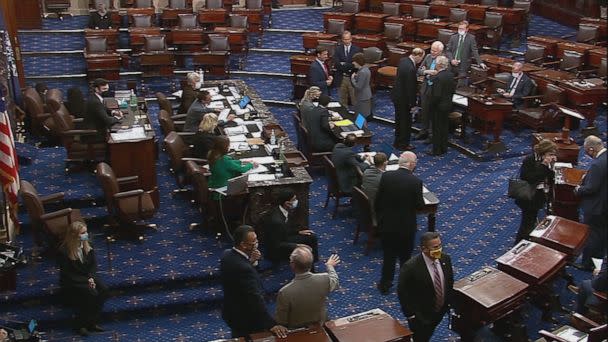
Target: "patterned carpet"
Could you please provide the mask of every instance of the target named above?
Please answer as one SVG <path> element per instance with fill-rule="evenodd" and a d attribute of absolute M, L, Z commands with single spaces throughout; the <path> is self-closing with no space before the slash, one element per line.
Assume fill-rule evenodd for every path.
<path fill-rule="evenodd" d="M 200 222 L 199 214 L 185 196 L 168 194 L 177 186 L 170 173 L 166 153 L 160 153 L 157 167 L 162 209 L 151 222 L 158 224 L 159 232 L 147 232 L 145 242 L 138 244 L 120 240 L 108 246 L 103 241 L 103 226 L 106 216 L 100 188 L 93 174 L 83 172 L 66 175 L 63 171 L 63 148 L 36 148 L 29 145 L 24 148 L 35 159 L 21 169 L 21 178 L 32 182 L 43 195 L 57 191 L 66 191 L 66 206 L 81 208 L 93 232 L 100 270 L 113 294 L 104 308 L 103 325 L 109 332 L 93 335 L 87 341 L 124 341 L 203 341 L 229 336 L 229 330 L 220 317 L 222 295 L 217 272 L 219 254 L 230 245 L 225 241 L 217 241 L 213 235 L 203 230 L 188 231 L 190 222 Z M 477 162 L 451 149 L 442 157 L 431 157 L 423 153 L 425 146 L 416 142 L 419 160 L 416 172 L 441 201 L 437 218 L 437 227 L 442 236 L 445 251 L 452 256 L 456 280 L 486 265 L 495 265 L 494 259 L 511 247 L 521 212 L 506 195 L 507 178 L 519 167 L 522 153 L 529 153 L 530 130 L 508 131 L 502 137 L 510 150 L 499 158 L 489 158 L 490 162 Z M 381 252 L 378 246 L 367 256 L 363 256 L 364 240 L 353 246 L 354 219 L 351 208 L 340 209 L 338 219 L 331 219 L 333 205 L 323 208 L 327 184 L 324 175 L 314 174 L 309 196 L 311 228 L 319 235 L 321 260 L 336 250 L 344 261 L 337 267 L 342 287 L 329 298 L 329 315 L 334 318 L 378 307 L 404 321 L 394 290 L 389 296 L 381 296 L 374 286 L 380 275 Z M 31 264 L 18 269 L 18 292 L 0 294 L 0 321 L 24 321 L 35 317 L 52 341 L 73 339 L 69 326 L 70 313 L 61 306 L 54 295 L 58 288 L 57 272 L 53 259 Z M 29 56 L 25 58 L 27 76 L 71 74 L 83 72 L 84 64 L 80 55 L 68 56 Z M 33 34 L 24 32 L 20 34 L 23 51 L 39 51 L 83 49 L 82 34 Z M 318 30 L 322 24 L 322 10 L 278 11 L 273 14 L 273 28 Z M 237 75 L 255 87 L 263 99 L 291 100 L 291 82 L 290 78 Z M 283 53 L 251 52 L 245 70 L 289 73 L 288 55 Z M 263 282 L 269 299 L 268 307 L 273 310 L 275 292 L 292 277 L 285 265 L 271 270 L 264 264 Z M 266 33 L 261 47 L 301 49 L 301 38 L 296 33 Z M 536 339 L 538 329 L 551 329 L 557 326 L 541 322 L 539 310 L 526 304 L 524 315 L 530 338 Z M 572 30 L 535 16 L 529 33 L 561 35 Z M 373 149 L 392 140 L 393 128 L 373 122 L 369 125 L 374 133 Z M 375 94 L 375 115 L 391 118 L 394 114 L 386 90 Z M 87 18 L 68 18 L 63 21 L 44 19 L 44 29 L 82 28 Z M 270 106 L 272 112 L 295 140 L 291 119 L 292 107 Z M 177 78 L 150 80 L 142 88 L 149 93 L 158 90 L 168 93 L 177 83 Z M 62 80 L 46 80 L 50 87 L 68 88 L 76 85 L 86 90 L 85 79 L 73 78 Z M 445 318 L 433 336 L 433 341 L 455 340 Z M 26 249 L 30 249 L 29 219 L 25 213 L 20 213 L 24 229 L 18 240 Z M 561 281 L 554 285 L 564 305 L 572 308 L 573 298 Z M 157 123 L 158 106 L 152 102 L 150 111 L 157 135 L 162 139 Z M 605 141 L 606 135 L 606 117 L 604 113 L 596 120 Z M 589 276 L 570 269 L 578 281 Z M 127 83 L 123 80 L 112 86 L 118 89 L 125 88 Z M 419 216 L 420 231 L 426 227 L 426 219 Z M 589 162 L 589 158 L 581 155 L 580 160 L 584 168 Z M 474 144 L 481 146 L 484 137 L 474 137 Z M 560 325 L 566 321 L 564 315 L 556 315 Z"/>

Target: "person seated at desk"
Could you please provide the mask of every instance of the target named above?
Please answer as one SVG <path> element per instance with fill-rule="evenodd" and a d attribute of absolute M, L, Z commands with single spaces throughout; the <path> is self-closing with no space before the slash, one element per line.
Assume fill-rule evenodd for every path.
<path fill-rule="evenodd" d="M 197 87 L 200 81 L 200 76 L 194 72 L 189 72 L 186 77 L 186 84 L 182 87 L 182 91 L 180 107 L 178 109 L 178 113 L 187 113 L 190 107 L 197 97 Z"/>
<path fill-rule="evenodd" d="M 374 225 L 377 225 L 377 222 L 375 213 L 375 209 L 373 205 L 375 201 L 376 196 L 382 175 L 385 170 L 388 163 L 388 159 L 385 153 L 379 152 L 374 155 L 373 160 L 373 165 L 365 170 L 363 174 L 361 186 L 361 190 L 366 194 L 371 204 L 372 218 Z"/>
<path fill-rule="evenodd" d="M 110 17 L 110 13 L 107 11 L 106 6 L 102 1 L 97 4 L 97 11 L 90 14 L 88 26 L 91 29 L 107 29 L 112 28 L 112 21 Z"/>
<path fill-rule="evenodd" d="M 331 255 L 325 264 L 328 273 L 311 273 L 311 268 L 313 264 L 313 255 L 309 248 L 301 246 L 294 249 L 289 258 L 291 268 L 295 275 L 294 279 L 279 290 L 277 297 L 276 313 L 275 318 L 277 323 L 292 329 L 304 327 L 310 324 L 318 323 L 322 325 L 327 319 L 326 301 L 328 294 L 338 288 L 339 284 L 339 278 L 334 268 L 340 261 L 339 257 L 335 254 Z"/>
<path fill-rule="evenodd" d="M 577 295 L 576 312 L 583 315 L 587 314 L 589 304 L 590 305 L 596 305 L 600 304 L 599 299 L 592 293 L 597 292 L 606 292 L 608 289 L 608 278 L 606 270 L 607 270 L 608 258 L 604 256 L 602 263 L 601 269 L 596 268 L 593 272 L 593 278 L 585 280 L 577 287 L 569 284 L 568 289 Z"/>
<path fill-rule="evenodd" d="M 522 97 L 531 95 L 532 90 L 534 85 L 532 80 L 522 71 L 524 65 L 520 62 L 515 62 L 512 67 L 512 73 L 508 80 L 506 89 L 497 88 L 497 92 L 501 95 L 506 98 L 511 99 L 514 107 L 518 109 L 523 107 L 524 101 Z"/>
<path fill-rule="evenodd" d="M 332 161 L 336 169 L 336 170 L 340 192 L 351 193 L 353 188 L 358 182 L 358 173 L 357 168 L 361 171 L 365 171 L 369 165 L 364 158 L 356 154 L 353 150 L 357 137 L 353 134 L 348 134 L 342 143 L 337 143 L 332 152 Z"/>
<path fill-rule="evenodd" d="M 208 159 L 211 175 L 208 181 L 208 185 L 211 189 L 226 187 L 229 179 L 239 176 L 253 168 L 257 167 L 258 163 L 242 163 L 241 161 L 233 159 L 232 157 L 228 155 L 230 143 L 229 139 L 224 136 L 218 136 L 213 147 L 208 154 Z"/>
<path fill-rule="evenodd" d="M 204 116 L 204 115 L 208 113 L 219 112 L 219 110 L 210 108 L 208 107 L 211 102 L 211 94 L 207 91 L 201 91 L 197 93 L 196 99 L 189 108 L 187 112 L 183 129 L 186 132 L 196 132 L 200 123 Z"/>
<path fill-rule="evenodd" d="M 74 327 L 81 336 L 88 336 L 90 331 L 99 332 L 104 331 L 98 324 L 103 305 L 107 297 L 107 288 L 96 274 L 97 265 L 94 250 L 90 243 L 86 223 L 77 220 L 68 227 L 57 257 L 57 261 L 60 271 L 59 280 L 62 296 L 66 303 L 76 309 Z"/>
<path fill-rule="evenodd" d="M 299 104 L 300 117 L 304 127 L 308 127 L 307 124 L 308 117 L 312 111 L 316 109 L 314 102 L 318 100 L 321 95 L 321 90 L 316 86 L 312 86 L 306 90 Z"/>
<path fill-rule="evenodd" d="M 335 144 L 334 135 L 332 131 L 332 125 L 329 118 L 330 116 L 327 106 L 330 101 L 330 97 L 322 94 L 319 98 L 319 105 L 312 110 L 310 112 L 305 121 L 306 127 L 310 136 L 311 145 L 313 152 L 327 152 L 332 150 Z"/>
<path fill-rule="evenodd" d="M 67 91 L 67 101 L 64 103 L 70 114 L 78 118 L 84 117 L 86 102 L 83 94 L 79 87 L 70 87 Z"/>
<path fill-rule="evenodd" d="M 190 139 L 193 146 L 192 153 L 195 158 L 207 159 L 208 153 L 213 147 L 217 138 L 220 134 L 218 127 L 218 118 L 216 114 L 212 113 L 207 113 L 203 118 L 195 135 Z"/>
<path fill-rule="evenodd" d="M 88 99 L 86 103 L 86 109 L 83 122 L 86 127 L 97 130 L 97 136 L 91 137 L 89 142 L 105 142 L 108 130 L 111 126 L 119 122 L 122 117 L 122 112 L 119 110 L 109 110 L 105 105 L 103 99 L 105 97 L 109 97 L 109 81 L 100 78 L 93 80 L 93 94 Z"/>
<path fill-rule="evenodd" d="M 297 247 L 304 244 L 310 248 L 314 257 L 314 261 L 318 261 L 318 245 L 317 238 L 313 231 L 306 228 L 290 220 L 298 206 L 298 200 L 296 194 L 292 189 L 287 188 L 280 191 L 277 195 L 276 202 L 276 206 L 267 213 L 263 219 L 264 231 L 264 239 L 266 254 L 269 259 L 275 261 L 288 258 L 292 251 Z"/>

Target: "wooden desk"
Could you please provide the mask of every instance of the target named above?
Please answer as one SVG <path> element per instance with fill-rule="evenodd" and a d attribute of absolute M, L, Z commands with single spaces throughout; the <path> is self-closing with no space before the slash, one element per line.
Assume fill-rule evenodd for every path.
<path fill-rule="evenodd" d="M 343 20 L 345 21 L 345 30 L 352 30 L 355 15 L 354 13 L 332 12 L 324 12 L 323 14 L 324 26 L 324 30 L 327 31 L 328 25 L 328 20 L 330 19 Z"/>
<path fill-rule="evenodd" d="M 352 43 L 362 49 L 369 47 L 376 47 L 384 51 L 386 50 L 386 43 L 383 38 L 379 35 L 368 35 L 356 34 L 352 36 Z"/>
<path fill-rule="evenodd" d="M 262 32 L 262 23 L 263 13 L 262 9 L 248 9 L 241 8 L 235 9 L 231 13 L 246 16 L 248 19 L 248 32 L 258 33 Z"/>
<path fill-rule="evenodd" d="M 597 49 L 597 46 L 589 44 L 572 42 L 570 41 L 561 41 L 557 43 L 556 58 L 562 58 L 564 54 L 564 51 L 574 51 L 583 54 L 584 64 L 587 64 L 588 52 L 590 50 Z"/>
<path fill-rule="evenodd" d="M 204 52 L 196 53 L 192 54 L 192 64 L 196 67 L 202 67 L 210 72 L 212 75 L 223 76 L 229 73 L 229 51 L 208 51 Z"/>
<path fill-rule="evenodd" d="M 483 22 L 485 18 L 485 14 L 489 7 L 489 6 L 477 4 L 460 4 L 458 7 L 468 11 L 468 16 L 467 16 L 470 21 L 477 22 Z"/>
<path fill-rule="evenodd" d="M 501 97 L 494 98 L 490 98 L 477 94 L 468 95 L 468 111 L 471 116 L 481 121 L 482 125 L 481 129 L 482 133 L 487 134 L 490 130 L 493 134 L 494 138 L 489 147 L 493 147 L 501 149 L 504 147 L 500 139 L 500 136 L 502 132 L 503 122 L 506 116 L 512 112 L 512 103 L 506 99 Z"/>
<path fill-rule="evenodd" d="M 165 27 L 171 27 L 176 26 L 178 22 L 178 18 L 179 14 L 192 14 L 193 12 L 192 8 L 184 8 L 180 9 L 172 8 L 164 8 L 161 13 L 160 17 L 162 21 L 162 25 Z"/>
<path fill-rule="evenodd" d="M 303 33 L 302 36 L 303 42 L 303 46 L 305 50 L 313 50 L 317 48 L 319 40 L 326 40 L 337 41 L 339 37 L 335 34 L 332 34 L 320 32 L 315 32 L 313 33 Z"/>
<path fill-rule="evenodd" d="M 521 240 L 517 245 L 497 259 L 498 269 L 528 284 L 532 287 L 546 284 L 564 267 L 567 261 L 567 256 L 566 254 L 534 242 L 526 240 Z"/>
<path fill-rule="evenodd" d="M 578 210 L 580 202 L 580 198 L 574 194 L 574 188 L 582 183 L 582 180 L 586 172 L 585 170 L 573 168 L 561 168 L 556 170 L 555 175 L 555 181 L 553 187 L 553 191 L 552 206 L 556 215 L 575 221 L 579 221 L 579 215 Z"/>
<path fill-rule="evenodd" d="M 588 65 L 593 66 L 591 67 L 599 68 L 601 64 L 601 59 L 606 57 L 608 54 L 608 48 L 604 47 L 600 48 L 595 48 L 591 50 L 588 51 L 589 56 L 588 57 Z"/>
<path fill-rule="evenodd" d="M 430 2 L 429 16 L 434 17 L 449 18 L 451 8 L 459 7 L 459 4 L 448 1 L 442 0 L 435 0 Z"/>
<path fill-rule="evenodd" d="M 292 55 L 290 58 L 291 69 L 291 73 L 295 75 L 307 75 L 310 67 L 310 64 L 316 60 L 316 56 L 308 55 Z"/>
<path fill-rule="evenodd" d="M 223 9 L 200 9 L 198 12 L 198 16 L 197 18 L 199 23 L 203 26 L 209 26 L 214 27 L 219 24 L 220 26 L 225 24 L 227 19 L 227 13 L 226 9 L 222 8 Z"/>
<path fill-rule="evenodd" d="M 604 81 L 598 78 L 596 79 L 586 79 L 583 84 L 578 80 L 573 79 L 567 80 L 558 80 L 557 84 L 566 90 L 567 99 L 570 106 L 581 112 L 586 118 L 586 127 L 590 128 L 594 127 L 594 121 L 597 114 L 597 110 L 600 104 L 608 98 L 608 88 L 604 85 Z"/>
<path fill-rule="evenodd" d="M 140 57 L 140 64 L 142 72 L 143 72 L 142 77 L 173 76 L 173 72 L 175 63 L 175 57 L 173 53 L 169 52 L 151 52 L 149 53 L 143 53 Z"/>
<path fill-rule="evenodd" d="M 412 39 L 416 38 L 416 23 L 420 19 L 410 17 L 394 16 L 390 16 L 385 18 L 385 22 L 390 23 L 394 23 L 403 25 L 403 36 Z"/>
<path fill-rule="evenodd" d="M 412 5 L 426 5 L 428 2 L 428 0 L 402 0 L 400 4 L 400 13 L 409 16 L 412 14 Z"/>
<path fill-rule="evenodd" d="M 358 32 L 380 33 L 384 31 L 384 20 L 390 15 L 381 13 L 362 12 L 355 14 L 354 24 L 355 28 Z"/>
<path fill-rule="evenodd" d="M 571 163 L 575 165 L 578 163 L 578 157 L 580 150 L 579 145 L 571 138 L 565 141 L 562 139 L 562 133 L 532 133 L 532 147 L 539 143 L 541 140 L 546 139 L 553 141 L 557 146 L 557 161 L 560 162 Z"/>
<path fill-rule="evenodd" d="M 129 27 L 130 45 L 133 49 L 134 47 L 134 51 L 140 51 L 143 47 L 145 43 L 145 36 L 151 35 L 153 36 L 157 36 L 161 35 L 160 28 L 156 27 L 134 27 L 130 28 Z"/>
<path fill-rule="evenodd" d="M 565 71 L 549 69 L 546 69 L 538 71 L 530 72 L 529 75 L 537 84 L 538 90 L 543 91 L 548 83 L 554 84 L 558 84 L 559 81 L 566 80 L 571 80 L 576 78 L 576 74 Z"/>
<path fill-rule="evenodd" d="M 425 53 L 429 53 L 430 51 L 430 44 L 414 42 L 409 41 L 407 42 L 401 42 L 395 46 L 399 48 L 405 50 L 409 53 L 415 48 L 419 48 L 424 49 Z"/>
<path fill-rule="evenodd" d="M 521 33 L 521 29 L 523 28 L 525 12 L 524 8 L 502 7 L 490 7 L 489 11 L 503 14 L 503 25 L 505 33 L 512 33 L 517 36 Z"/>
<path fill-rule="evenodd" d="M 527 38 L 528 43 L 535 43 L 536 45 L 540 45 L 545 47 L 545 53 L 546 53 L 545 57 L 551 57 L 555 58 L 557 55 L 557 43 L 562 41 L 562 39 L 554 37 L 548 36 L 531 36 Z"/>
<path fill-rule="evenodd" d="M 424 38 L 436 39 L 438 35 L 438 30 L 446 27 L 451 24 L 448 22 L 438 22 L 434 20 L 424 19 L 425 20 L 420 20 L 416 22 L 417 27 L 416 34 L 417 39 L 421 40 L 425 40 Z"/>
<path fill-rule="evenodd" d="M 325 327 L 334 341 L 339 342 L 366 342 L 370 341 L 379 342 L 385 342 L 411 341 L 412 332 L 386 313 L 379 309 L 375 309 L 366 312 L 330 321 L 325 323 Z"/>
<path fill-rule="evenodd" d="M 294 329 L 294 331 L 289 333 L 286 338 L 279 340 L 286 342 L 330 342 L 332 341 L 323 328 L 319 324 L 315 324 L 303 329 Z M 276 339 L 272 333 L 268 332 L 264 332 L 260 333 L 254 333 L 249 336 L 252 342 L 275 342 Z"/>
<path fill-rule="evenodd" d="M 84 31 L 85 33 L 85 37 L 100 37 L 105 38 L 108 46 L 108 50 L 116 50 L 118 46 L 118 36 L 119 34 L 118 29 L 90 29 L 86 28 Z"/>
<path fill-rule="evenodd" d="M 248 51 L 248 37 L 247 32 L 244 28 L 228 27 L 217 27 L 213 29 L 215 33 L 223 34 L 228 36 L 228 40 L 230 47 L 230 51 L 233 53 L 240 53 Z"/>
<path fill-rule="evenodd" d="M 199 28 L 182 28 L 176 27 L 171 30 L 169 35 L 171 43 L 181 48 L 185 46 L 189 46 L 196 50 L 200 50 L 207 40 L 206 34 L 204 33 L 203 29 Z"/>
<path fill-rule="evenodd" d="M 453 306 L 456 314 L 453 318 L 452 329 L 461 335 L 462 341 L 473 340 L 471 335 L 474 331 L 483 326 L 497 321 L 511 314 L 522 306 L 525 299 L 525 295 L 529 286 L 524 282 L 492 267 L 483 267 L 483 268 L 466 277 L 454 282 Z"/>
<path fill-rule="evenodd" d="M 85 52 L 84 56 L 86 61 L 87 69 L 87 77 L 91 80 L 98 78 L 103 78 L 109 80 L 120 80 L 121 57 L 120 54 L 111 52 L 98 54 L 88 54 Z"/>
<path fill-rule="evenodd" d="M 557 216 L 550 215 L 540 222 L 530 234 L 530 240 L 568 255 L 569 259 L 572 261 L 579 255 L 586 241 L 589 234 L 588 225 L 584 224 Z"/>
<path fill-rule="evenodd" d="M 512 59 L 489 54 L 481 54 L 480 59 L 487 65 L 489 70 L 488 74 L 491 75 L 502 72 L 511 73 L 512 71 L 512 66 L 516 61 Z M 544 70 L 543 68 L 533 64 L 529 63 L 523 63 L 522 71 L 527 73 Z"/>

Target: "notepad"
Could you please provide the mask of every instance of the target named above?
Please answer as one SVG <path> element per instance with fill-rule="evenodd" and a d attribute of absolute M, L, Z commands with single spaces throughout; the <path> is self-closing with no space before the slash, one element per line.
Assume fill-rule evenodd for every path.
<path fill-rule="evenodd" d="M 341 132 L 340 134 L 342 138 L 346 138 L 347 135 L 352 134 L 353 134 L 358 137 L 362 136 L 364 133 L 364 131 L 362 130 L 357 130 L 355 131 Z"/>
<path fill-rule="evenodd" d="M 275 161 L 273 157 L 271 156 L 267 156 L 263 157 L 259 157 L 247 158 L 241 159 L 242 161 L 249 162 L 255 162 L 259 164 L 273 164 Z"/>
<path fill-rule="evenodd" d="M 248 139 L 247 138 L 244 134 L 239 134 L 235 135 L 229 136 L 229 139 L 231 143 L 234 142 L 244 142 Z"/>
<path fill-rule="evenodd" d="M 242 134 L 248 133 L 247 128 L 244 126 L 237 126 L 235 127 L 228 127 L 224 128 L 224 132 L 229 136 L 240 135 L 244 135 Z"/>
<path fill-rule="evenodd" d="M 267 181 L 276 179 L 275 175 L 273 174 L 259 174 L 255 173 L 257 174 L 249 174 L 248 177 L 248 181 L 250 182 L 263 181 Z"/>
<path fill-rule="evenodd" d="M 264 173 L 269 171 L 269 169 L 263 165 L 260 164 L 260 165 L 247 171 L 246 174 L 251 174 Z"/>
<path fill-rule="evenodd" d="M 333 101 L 328 103 L 327 108 L 340 108 L 341 106 L 341 104 L 340 103 L 336 101 Z"/>
<path fill-rule="evenodd" d="M 351 125 L 353 125 L 353 123 L 352 121 L 348 119 L 344 119 L 344 120 L 334 122 L 335 125 L 339 127 L 343 127 Z"/>

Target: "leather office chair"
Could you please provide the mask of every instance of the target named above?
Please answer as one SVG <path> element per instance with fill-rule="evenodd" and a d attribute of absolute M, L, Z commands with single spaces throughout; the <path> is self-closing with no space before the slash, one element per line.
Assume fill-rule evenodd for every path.
<path fill-rule="evenodd" d="M 62 12 L 66 11 L 70 8 L 71 4 L 70 0 L 46 0 L 44 3 L 47 11 L 50 12 L 54 12 L 56 13 L 58 18 L 62 20 L 63 16 Z"/>
<path fill-rule="evenodd" d="M 325 209 L 329 203 L 330 198 L 335 198 L 335 206 L 334 211 L 332 215 L 332 219 L 335 219 L 336 217 L 341 198 L 349 198 L 353 196 L 349 193 L 347 193 L 340 191 L 339 186 L 337 174 L 335 166 L 331 160 L 331 157 L 325 154 L 322 158 L 325 168 L 327 180 L 328 181 L 327 188 L 327 195 L 324 207 Z"/>
<path fill-rule="evenodd" d="M 383 54 L 382 50 L 376 47 L 367 47 L 362 50 L 366 64 L 368 64 L 370 70 L 371 76 L 370 82 L 371 86 L 373 92 L 375 92 L 377 84 L 376 80 L 377 78 L 378 70 L 382 64 L 387 60 L 382 58 Z"/>
<path fill-rule="evenodd" d="M 85 37 L 86 47 L 84 51 L 84 55 L 87 65 L 87 75 L 89 79 L 102 78 L 110 80 L 118 80 L 120 77 L 120 70 L 121 66 L 128 67 L 128 57 L 123 58 L 119 53 L 109 50 L 108 42 L 106 37 Z"/>
<path fill-rule="evenodd" d="M 165 110 L 173 119 L 178 119 L 185 118 L 185 113 L 179 113 L 175 115 L 176 110 L 179 108 L 179 104 L 174 104 L 161 92 L 156 92 L 155 95 L 157 99 L 159 106 L 161 110 Z"/>
<path fill-rule="evenodd" d="M 481 5 L 490 6 L 498 6 L 498 0 L 481 0 Z"/>
<path fill-rule="evenodd" d="M 263 7 L 262 0 L 246 0 L 245 4 L 245 8 L 247 9 L 254 10 L 262 10 Z"/>
<path fill-rule="evenodd" d="M 102 162 L 97 165 L 96 170 L 96 174 L 105 195 L 107 212 L 110 216 L 110 225 L 118 235 L 122 235 L 135 236 L 139 241 L 144 239 L 140 232 L 145 228 L 151 228 L 156 229 L 156 225 L 152 224 L 144 224 L 143 222 L 153 217 L 157 209 L 154 204 L 152 197 L 152 193 L 159 190 L 155 189 L 148 191 L 138 188 L 139 184 L 138 176 L 133 176 L 117 178 L 112 168 L 106 163 Z M 134 187 L 137 189 L 126 191 L 126 189 Z"/>
<path fill-rule="evenodd" d="M 342 34 L 345 30 L 346 21 L 345 20 L 333 19 L 328 19 L 327 26 L 327 33 L 331 34 L 342 35 Z"/>
<path fill-rule="evenodd" d="M 401 8 L 399 3 L 389 2 L 382 2 L 382 13 L 387 14 L 391 16 L 399 16 L 401 15 L 400 8 Z"/>
<path fill-rule="evenodd" d="M 331 156 L 332 152 L 317 152 L 313 151 L 312 146 L 312 139 L 308 131 L 305 126 L 301 123 L 299 127 L 303 138 L 301 143 L 302 145 L 302 151 L 305 155 L 306 158 L 309 162 L 309 168 L 319 168 L 324 167 L 323 156 Z"/>
<path fill-rule="evenodd" d="M 42 235 L 47 235 L 49 248 L 56 250 L 60 242 L 62 241 L 68 226 L 73 222 L 78 221 L 84 221 L 78 209 L 66 208 L 47 213 L 43 205 L 63 200 L 64 196 L 63 192 L 40 196 L 34 186 L 27 181 L 21 179 L 19 194 L 21 196 L 23 203 L 30 218 L 35 244 L 38 246 L 43 246 L 45 237 Z"/>
<path fill-rule="evenodd" d="M 301 129 L 302 122 L 301 118 L 301 114 L 298 103 L 296 106 L 298 109 L 297 111 L 293 113 L 292 118 L 292 122 L 296 132 L 296 147 L 299 151 L 303 151 L 303 146 L 302 142 L 304 138 L 304 136 Z"/>
<path fill-rule="evenodd" d="M 543 66 L 554 65 L 559 65 L 559 69 L 564 71 L 573 72 L 579 71 L 578 69 L 582 67 L 584 59 L 584 55 L 575 51 L 565 50 L 562 57 L 559 61 L 548 62 L 540 64 Z"/>
<path fill-rule="evenodd" d="M 204 229 L 210 229 L 217 234 L 222 232 L 219 219 L 220 219 L 216 201 L 211 200 L 210 195 L 207 178 L 209 173 L 197 163 L 193 161 L 187 161 L 185 164 L 186 172 L 192 186 L 192 202 L 196 204 L 197 208 L 201 214 L 202 222 Z M 191 230 L 200 225 L 196 223 L 193 223 L 189 225 Z"/>
<path fill-rule="evenodd" d="M 430 6 L 426 5 L 412 5 L 412 17 L 414 18 L 425 19 L 429 18 L 430 12 Z"/>
<path fill-rule="evenodd" d="M 384 23 L 384 30 L 383 35 L 386 46 L 387 49 L 395 47 L 395 45 L 403 41 L 403 25 L 394 23 Z"/>
<path fill-rule="evenodd" d="M 443 43 L 446 47 L 452 35 L 454 35 L 454 31 L 453 31 L 449 29 L 438 29 L 437 40 Z"/>
<path fill-rule="evenodd" d="M 361 232 L 366 232 L 368 237 L 365 248 L 364 254 L 368 255 L 370 250 L 374 243 L 377 232 L 377 226 L 372 217 L 372 204 L 367 196 L 359 187 L 355 186 L 352 193 L 353 206 L 354 206 L 357 224 L 353 244 L 357 243 Z"/>
<path fill-rule="evenodd" d="M 600 64 L 599 70 L 598 71 L 598 75 L 599 77 L 604 79 L 604 81 L 606 81 L 607 73 L 607 58 L 602 58 Z"/>
<path fill-rule="evenodd" d="M 223 7 L 223 0 L 207 0 L 205 6 L 208 9 L 222 9 Z"/>
<path fill-rule="evenodd" d="M 532 128 L 539 132 L 541 130 L 546 131 L 552 128 L 557 128 L 561 127 L 559 112 L 553 107 L 557 104 L 562 105 L 566 103 L 566 92 L 561 88 L 553 84 L 547 84 L 543 93 L 539 95 L 529 96 L 523 97 L 524 101 L 524 108 L 515 111 L 513 115 L 516 122 Z"/>
<path fill-rule="evenodd" d="M 401 59 L 407 56 L 407 51 L 397 48 L 389 48 L 388 50 L 387 65 L 383 66 L 378 69 L 377 86 L 381 86 L 391 88 L 394 86 L 396 78 L 398 65 Z"/>
<path fill-rule="evenodd" d="M 248 17 L 244 15 L 234 14 L 230 14 L 229 17 L 229 26 L 231 27 L 238 28 L 242 28 L 246 30 L 248 29 Z"/>
<path fill-rule="evenodd" d="M 85 53 L 95 54 L 96 53 L 103 53 L 107 52 L 108 46 L 106 37 L 85 37 L 86 45 L 86 49 Z"/>
<path fill-rule="evenodd" d="M 176 132 L 174 131 L 167 134 L 164 140 L 165 147 L 168 153 L 170 170 L 175 178 L 179 188 L 183 189 L 188 180 L 186 176 L 184 163 L 187 161 L 193 161 L 202 164 L 206 164 L 208 162 L 204 159 L 196 158 L 191 158 L 191 151 L 189 146 L 184 141 L 182 137 Z M 185 191 L 183 190 L 178 190 L 173 192 Z"/>
<path fill-rule="evenodd" d="M 140 58 L 140 62 L 144 77 L 151 76 L 172 76 L 175 63 L 174 54 L 167 51 L 166 40 L 164 35 L 158 36 L 144 36 L 144 47 L 145 53 L 142 54 Z"/>
<path fill-rule="evenodd" d="M 184 0 L 169 0 L 169 8 L 176 9 L 185 9 L 186 7 L 186 1 Z"/>
<path fill-rule="evenodd" d="M 467 20 L 468 15 L 468 11 L 463 9 L 457 8 L 450 8 L 450 14 L 448 20 L 448 21 L 458 23 L 462 21 Z"/>
<path fill-rule="evenodd" d="M 161 131 L 165 137 L 172 132 L 176 132 L 179 134 L 183 133 L 183 135 L 193 135 L 196 133 L 190 132 L 182 132 L 185 121 L 175 121 L 171 115 L 164 109 L 160 109 L 158 117 L 159 121 L 160 128 L 161 126 Z"/>
<path fill-rule="evenodd" d="M 590 44 L 595 44 L 599 36 L 599 26 L 580 23 L 578 29 L 576 36 L 576 42 Z M 560 37 L 563 39 L 574 37 L 576 35 L 572 34 L 571 35 L 567 35 Z"/>
<path fill-rule="evenodd" d="M 29 116 L 31 133 L 38 136 L 49 132 L 44 127 L 44 123 L 50 116 L 50 114 L 45 107 L 43 100 L 38 92 L 33 88 L 29 87 L 24 90 L 23 94 L 24 98 L 24 108 L 28 118 Z"/>
<path fill-rule="evenodd" d="M 503 25 L 503 15 L 500 13 L 487 11 L 484 21 L 484 25 L 489 28 L 485 31 L 485 41 L 484 43 L 498 50 L 501 42 L 502 37 Z"/>
<path fill-rule="evenodd" d="M 524 9 L 524 15 L 523 22 L 526 36 L 528 36 L 529 26 L 531 18 L 530 14 L 532 1 L 530 0 L 515 0 L 513 3 L 513 8 L 520 8 Z"/>
<path fill-rule="evenodd" d="M 136 5 L 133 7 L 140 8 L 154 7 L 152 0 L 136 0 L 134 5 Z"/>
<path fill-rule="evenodd" d="M 359 3 L 358 1 L 345 1 L 343 2 L 342 11 L 344 13 L 353 13 L 355 14 L 360 12 Z"/>
<path fill-rule="evenodd" d="M 194 54 L 192 62 L 195 68 L 202 68 L 208 71 L 213 75 L 224 76 L 230 73 L 230 65 L 229 61 L 230 53 L 230 48 L 228 36 L 223 34 L 209 34 L 208 37 L 209 41 L 208 50 L 200 53 Z"/>
<path fill-rule="evenodd" d="M 152 27 L 153 25 L 152 15 L 143 14 L 133 14 L 132 17 L 133 27 L 145 28 L 146 27 Z"/>
<path fill-rule="evenodd" d="M 196 14 L 178 14 L 178 27 L 181 28 L 185 29 L 190 28 L 197 28 L 198 24 L 196 23 L 198 22 Z"/>
<path fill-rule="evenodd" d="M 545 46 L 536 44 L 528 43 L 526 52 L 525 52 L 524 56 L 524 60 L 526 63 L 541 64 L 544 60 L 546 56 L 547 55 Z"/>

